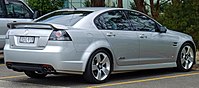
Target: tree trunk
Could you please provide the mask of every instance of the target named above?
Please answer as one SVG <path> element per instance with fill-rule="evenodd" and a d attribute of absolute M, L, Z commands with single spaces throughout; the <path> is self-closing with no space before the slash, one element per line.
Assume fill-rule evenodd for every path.
<path fill-rule="evenodd" d="M 118 8 L 123 8 L 123 0 L 118 0 Z"/>
<path fill-rule="evenodd" d="M 154 14 L 154 19 L 157 19 L 159 16 L 160 4 L 160 0 L 157 0 L 156 10 Z"/>
<path fill-rule="evenodd" d="M 150 4 L 151 14 L 153 18 L 154 16 L 154 9 L 155 11 L 154 6 L 154 0 L 150 0 Z"/>
<path fill-rule="evenodd" d="M 160 2 L 160 0 L 157 0 L 156 6 L 155 8 L 154 1 L 155 0 L 150 0 L 150 4 L 151 14 L 154 19 L 157 19 L 159 16 Z"/>
<path fill-rule="evenodd" d="M 94 7 L 104 7 L 105 5 L 105 0 L 91 0 L 91 6 Z"/>
<path fill-rule="evenodd" d="M 136 10 L 140 11 L 141 12 L 146 13 L 144 2 L 144 0 L 134 0 L 136 6 Z"/>

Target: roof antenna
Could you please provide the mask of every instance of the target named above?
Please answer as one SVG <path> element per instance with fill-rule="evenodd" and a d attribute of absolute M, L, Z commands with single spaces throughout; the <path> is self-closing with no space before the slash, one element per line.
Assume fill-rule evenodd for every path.
<path fill-rule="evenodd" d="M 71 5 L 75 11 L 76 10 L 78 9 L 72 4 L 72 3 L 71 1 Z"/>

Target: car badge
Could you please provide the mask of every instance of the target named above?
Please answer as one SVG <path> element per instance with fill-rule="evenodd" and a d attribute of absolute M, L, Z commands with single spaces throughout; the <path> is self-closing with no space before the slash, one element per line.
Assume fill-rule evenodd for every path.
<path fill-rule="evenodd" d="M 25 29 L 24 35 L 28 35 L 29 32 L 28 28 L 26 31 Z"/>

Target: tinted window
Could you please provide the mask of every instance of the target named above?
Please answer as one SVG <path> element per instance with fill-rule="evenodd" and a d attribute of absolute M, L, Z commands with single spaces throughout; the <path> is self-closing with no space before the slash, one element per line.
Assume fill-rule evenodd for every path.
<path fill-rule="evenodd" d="M 7 13 L 7 17 L 10 18 L 31 18 L 32 14 L 31 15 L 28 9 L 25 5 L 20 2 L 10 2 L 6 4 Z"/>
<path fill-rule="evenodd" d="M 123 11 L 116 10 L 114 11 L 109 11 L 102 14 L 96 18 L 94 22 L 95 22 L 95 24 L 98 29 L 113 30 L 129 30 L 131 29 L 128 21 L 126 18 L 126 17 L 123 12 Z"/>
<path fill-rule="evenodd" d="M 3 13 L 2 6 L 0 3 L 0 17 L 3 17 Z"/>
<path fill-rule="evenodd" d="M 5 11 L 3 11 L 3 2 L 4 4 L 3 0 L 0 0 L 0 18 L 5 17 Z"/>
<path fill-rule="evenodd" d="M 141 13 L 130 11 L 132 12 L 128 11 L 126 12 L 128 16 L 129 21 L 130 20 L 132 27 L 133 25 L 134 30 L 139 31 L 145 31 L 154 32 L 158 30 L 156 30 L 157 28 L 156 23 L 151 19 L 144 15 L 140 14 Z"/>
<path fill-rule="evenodd" d="M 38 22 L 43 22 L 52 23 L 64 25 L 69 26 L 73 25 L 79 21 L 81 19 L 91 13 L 91 11 L 58 11 L 60 12 L 55 12 L 50 14 L 38 19 L 38 20 L 35 21 Z"/>

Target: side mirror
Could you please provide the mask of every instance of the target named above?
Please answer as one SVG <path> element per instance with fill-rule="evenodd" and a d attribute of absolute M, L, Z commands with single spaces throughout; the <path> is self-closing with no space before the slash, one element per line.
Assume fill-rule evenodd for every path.
<path fill-rule="evenodd" d="M 35 19 L 39 17 L 39 11 L 35 11 L 33 15 L 33 19 Z"/>
<path fill-rule="evenodd" d="M 162 26 L 159 28 L 161 34 L 162 33 L 166 33 L 167 29 L 166 27 Z"/>

